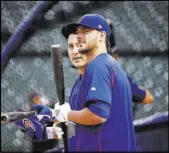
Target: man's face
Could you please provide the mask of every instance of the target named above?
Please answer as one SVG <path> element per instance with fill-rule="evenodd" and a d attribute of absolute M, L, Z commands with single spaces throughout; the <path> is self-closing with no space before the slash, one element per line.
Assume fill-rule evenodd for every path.
<path fill-rule="evenodd" d="M 75 34 L 70 34 L 68 38 L 68 51 L 69 57 L 74 66 L 78 68 L 85 66 L 87 64 L 87 60 L 86 56 L 79 53 L 78 46 L 77 35 Z"/>
<path fill-rule="evenodd" d="M 32 100 L 33 100 L 33 104 L 42 104 L 41 97 L 39 96 L 34 96 Z"/>
<path fill-rule="evenodd" d="M 33 102 L 33 104 L 40 104 L 49 105 L 49 100 L 46 98 L 42 96 L 34 96 L 32 100 Z"/>
<path fill-rule="evenodd" d="M 89 28 L 84 26 L 79 26 L 76 31 L 78 44 L 79 52 L 79 53 L 84 54 L 86 54 L 94 49 L 98 47 L 99 43 L 98 37 L 99 31 L 98 31 L 94 29 Z"/>

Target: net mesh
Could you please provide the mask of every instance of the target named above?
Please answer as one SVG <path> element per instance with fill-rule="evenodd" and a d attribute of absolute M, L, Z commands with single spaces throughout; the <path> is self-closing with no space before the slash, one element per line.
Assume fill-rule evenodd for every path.
<path fill-rule="evenodd" d="M 168 110 L 168 56 L 161 56 L 164 52 L 168 52 L 168 1 L 142 1 L 138 2 L 130 1 L 120 2 L 89 1 L 76 1 L 70 2 L 66 1 L 62 1 L 57 4 L 47 11 L 35 32 L 24 41 L 21 44 L 17 51 L 19 54 L 9 60 L 5 69 L 1 75 L 1 111 L 4 112 L 14 111 L 18 109 L 25 109 L 28 107 L 25 98 L 27 93 L 31 91 L 37 91 L 45 95 L 51 100 L 56 101 L 56 97 L 53 73 L 50 52 L 50 46 L 53 44 L 61 44 L 62 48 L 65 53 L 63 60 L 65 84 L 66 89 L 65 90 L 66 101 L 68 101 L 72 85 L 78 75 L 75 69 L 71 67 L 71 63 L 66 55 L 67 44 L 60 32 L 62 26 L 70 22 L 76 22 L 79 17 L 86 13 L 96 13 L 111 19 L 113 23 L 116 41 L 118 48 L 124 53 L 126 50 L 138 53 L 145 52 L 153 52 L 148 56 L 137 56 L 138 54 L 131 56 L 121 56 L 118 61 L 124 69 L 139 85 L 149 89 L 154 97 L 154 101 L 153 104 L 144 105 L 140 104 L 134 104 L 136 110 L 133 115 L 134 119 L 140 119 L 158 112 L 163 112 Z M 1 1 L 1 52 L 12 34 L 14 33 L 19 23 L 28 17 L 37 1 L 12 1 Z M 31 142 L 28 137 L 24 136 L 22 132 L 18 130 L 16 126 L 11 123 L 7 125 L 1 125 L 1 140 L 2 151 L 31 151 Z M 154 52 L 161 53 L 158 57 L 153 55 Z M 36 56 L 30 56 L 32 53 L 37 53 Z"/>

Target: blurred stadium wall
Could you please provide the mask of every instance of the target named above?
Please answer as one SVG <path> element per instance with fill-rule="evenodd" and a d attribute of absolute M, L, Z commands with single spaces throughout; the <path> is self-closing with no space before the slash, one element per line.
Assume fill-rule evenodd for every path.
<path fill-rule="evenodd" d="M 144 105 L 138 104 L 133 106 L 135 109 L 133 116 L 135 120 L 147 117 L 159 112 L 162 113 L 168 111 L 168 1 L 118 1 L 111 2 L 105 1 L 76 1 L 70 2 L 66 1 L 54 2 L 50 1 L 46 2 L 40 1 L 1 1 L 1 61 L 3 56 L 1 63 L 1 112 L 5 112 L 14 111 L 18 109 L 27 109 L 27 102 L 24 96 L 31 91 L 38 91 L 52 100 L 56 100 L 55 88 L 50 53 L 50 45 L 60 43 L 63 50 L 64 59 L 63 59 L 65 83 L 66 88 L 65 92 L 66 100 L 68 100 L 71 88 L 77 76 L 76 70 L 72 68 L 68 58 L 66 50 L 67 48 L 66 41 L 63 37 L 60 32 L 62 26 L 72 21 L 76 22 L 81 15 L 88 13 L 95 13 L 100 14 L 108 18 L 112 19 L 118 48 L 121 50 L 119 62 L 126 72 L 140 85 L 150 89 L 154 97 L 154 104 Z M 20 132 L 14 124 L 1 125 L 1 147 L 2 151 L 31 151 L 31 140 Z"/>

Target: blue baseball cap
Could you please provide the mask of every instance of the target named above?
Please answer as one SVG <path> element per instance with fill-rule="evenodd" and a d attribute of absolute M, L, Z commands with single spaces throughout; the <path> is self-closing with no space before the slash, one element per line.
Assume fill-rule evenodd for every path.
<path fill-rule="evenodd" d="M 63 36 L 68 39 L 69 34 L 74 33 L 75 33 L 78 26 L 84 26 L 95 29 L 99 31 L 105 31 L 107 36 L 109 37 L 110 35 L 110 28 L 106 20 L 103 16 L 96 14 L 87 14 L 83 16 L 82 16 L 79 21 L 78 23 L 72 23 L 67 25 L 63 27 L 61 31 Z"/>

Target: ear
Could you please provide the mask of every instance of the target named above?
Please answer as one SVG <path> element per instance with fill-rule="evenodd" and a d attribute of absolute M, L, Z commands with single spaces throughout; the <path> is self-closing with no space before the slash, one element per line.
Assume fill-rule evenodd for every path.
<path fill-rule="evenodd" d="M 105 31 L 101 31 L 101 35 L 102 37 L 106 37 L 106 32 Z"/>
<path fill-rule="evenodd" d="M 105 41 L 106 33 L 105 31 L 101 31 L 100 34 L 100 41 Z"/>

